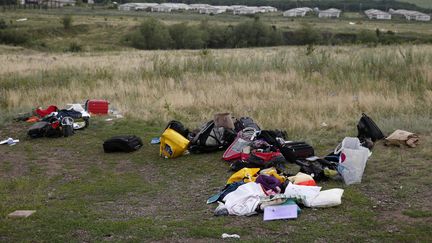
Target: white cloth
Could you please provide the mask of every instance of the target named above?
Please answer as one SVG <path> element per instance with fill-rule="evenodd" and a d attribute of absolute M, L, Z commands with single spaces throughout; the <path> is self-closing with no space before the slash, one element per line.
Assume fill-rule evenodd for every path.
<path fill-rule="evenodd" d="M 318 196 L 320 192 L 321 188 L 322 187 L 315 186 L 311 186 L 295 185 L 290 182 L 286 188 L 284 193 L 287 197 L 292 198 L 294 198 L 302 200 L 303 204 L 309 208 L 314 198 Z"/>
<path fill-rule="evenodd" d="M 223 200 L 228 211 L 230 215 L 247 216 L 252 215 L 256 213 L 255 211 L 260 202 L 260 197 L 266 196 L 260 184 L 253 182 L 249 182 L 239 187 L 234 191 L 228 194 Z"/>
<path fill-rule="evenodd" d="M 331 207 L 336 206 L 341 204 L 341 199 L 344 191 L 343 189 L 335 188 L 336 189 L 325 190 L 320 192 L 318 196 L 314 198 L 310 204 L 311 207 Z"/>

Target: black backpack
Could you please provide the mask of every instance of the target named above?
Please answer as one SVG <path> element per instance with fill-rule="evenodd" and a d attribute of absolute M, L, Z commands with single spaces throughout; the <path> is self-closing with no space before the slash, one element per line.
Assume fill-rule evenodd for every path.
<path fill-rule="evenodd" d="M 261 129 L 258 125 L 258 124 L 254 122 L 252 118 L 248 117 L 242 117 L 238 119 L 237 118 L 234 124 L 235 128 L 236 133 L 237 132 L 241 131 L 246 128 L 250 127 L 255 129 L 256 131 L 260 131 Z"/>
<path fill-rule="evenodd" d="M 167 130 L 165 129 L 170 128 L 174 130 L 180 134 L 184 137 L 187 138 L 189 134 L 190 133 L 188 129 L 184 127 L 184 125 L 180 122 L 175 120 L 171 120 L 167 125 L 164 130 Z"/>
<path fill-rule="evenodd" d="M 203 153 L 216 151 L 226 149 L 234 140 L 237 134 L 233 130 L 221 127 L 216 127 L 214 121 L 212 120 L 202 126 L 201 130 L 195 135 L 191 142 L 191 146 L 189 147 L 189 151 L 193 153 Z"/>
<path fill-rule="evenodd" d="M 127 135 L 125 136 L 116 136 L 109 139 L 104 142 L 103 145 L 104 152 L 108 153 L 115 152 L 131 152 L 135 151 L 139 149 L 143 146 L 142 140 L 138 137 L 133 135 Z"/>
<path fill-rule="evenodd" d="M 372 119 L 369 117 L 364 113 L 362 113 L 362 116 L 359 121 L 357 125 L 358 133 L 358 137 L 360 140 L 364 140 L 367 138 L 369 138 L 374 142 L 381 139 L 385 138 L 384 134 L 382 132 Z"/>

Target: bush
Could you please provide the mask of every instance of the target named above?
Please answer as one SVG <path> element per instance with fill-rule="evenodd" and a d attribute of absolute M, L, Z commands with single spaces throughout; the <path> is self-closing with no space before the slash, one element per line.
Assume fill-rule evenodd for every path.
<path fill-rule="evenodd" d="M 173 25 L 169 28 L 169 33 L 173 41 L 174 48 L 179 49 L 200 49 L 206 46 L 207 38 L 207 32 L 199 27 L 197 26 L 190 26 L 186 23 L 177 24 Z"/>
<path fill-rule="evenodd" d="M 0 19 L 0 29 L 6 29 L 7 27 L 6 21 L 2 19 Z"/>
<path fill-rule="evenodd" d="M 72 26 L 73 20 L 72 16 L 68 15 L 66 15 L 62 17 L 61 22 L 65 30 L 69 30 Z"/>
<path fill-rule="evenodd" d="M 67 50 L 65 51 L 74 52 L 80 52 L 82 51 L 82 47 L 79 43 L 75 42 L 71 42 Z"/>
<path fill-rule="evenodd" d="M 142 23 L 139 27 L 139 30 L 131 34 L 127 37 L 127 41 L 134 47 L 140 49 L 167 49 L 171 48 L 172 44 L 172 39 L 169 33 L 168 29 L 165 24 L 153 18 L 150 18 Z"/>
<path fill-rule="evenodd" d="M 295 43 L 302 45 L 318 44 L 320 42 L 321 38 L 320 34 L 312 28 L 312 26 L 306 23 L 304 23 L 301 28 L 297 31 L 294 33 Z"/>
<path fill-rule="evenodd" d="M 7 44 L 17 45 L 21 45 L 27 43 L 29 40 L 30 39 L 27 33 L 22 32 L 15 30 L 1 30 L 0 33 L 0 43 Z"/>
<path fill-rule="evenodd" d="M 377 43 L 378 41 L 378 39 L 377 34 L 372 31 L 364 30 L 362 30 L 357 36 L 357 41 L 360 43 L 366 44 Z"/>

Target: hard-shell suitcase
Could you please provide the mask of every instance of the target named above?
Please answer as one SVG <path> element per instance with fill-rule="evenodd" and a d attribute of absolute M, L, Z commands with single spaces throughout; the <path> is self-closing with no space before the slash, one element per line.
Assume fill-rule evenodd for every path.
<path fill-rule="evenodd" d="M 184 137 L 180 134 L 174 130 L 170 128 L 167 128 L 162 135 L 160 141 L 160 155 L 166 158 L 175 158 L 181 156 L 187 149 L 189 145 L 189 140 Z"/>
<path fill-rule="evenodd" d="M 105 100 L 101 100 L 89 99 L 91 100 L 87 100 L 85 104 L 85 109 L 88 113 L 95 114 L 104 115 L 108 114 L 108 112 L 109 102 Z"/>
<path fill-rule="evenodd" d="M 103 145 L 104 150 L 106 153 L 117 152 L 132 152 L 137 150 L 142 147 L 143 144 L 141 139 L 139 137 L 132 135 L 125 135 L 123 136 L 116 136 L 109 139 L 104 142 Z"/>
<path fill-rule="evenodd" d="M 43 137 L 46 135 L 48 128 L 49 130 L 50 123 L 48 122 L 42 121 L 34 124 L 28 129 L 28 135 L 32 138 L 36 138 Z"/>

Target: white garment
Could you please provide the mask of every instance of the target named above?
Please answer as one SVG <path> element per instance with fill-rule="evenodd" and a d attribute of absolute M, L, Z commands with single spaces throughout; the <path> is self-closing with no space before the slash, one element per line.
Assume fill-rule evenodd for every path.
<path fill-rule="evenodd" d="M 256 213 L 255 211 L 260 201 L 260 197 L 265 196 L 265 194 L 261 187 L 261 185 L 254 182 L 249 182 L 239 187 L 234 191 L 228 194 L 223 200 L 228 211 L 230 215 L 247 216 L 252 215 Z"/>

